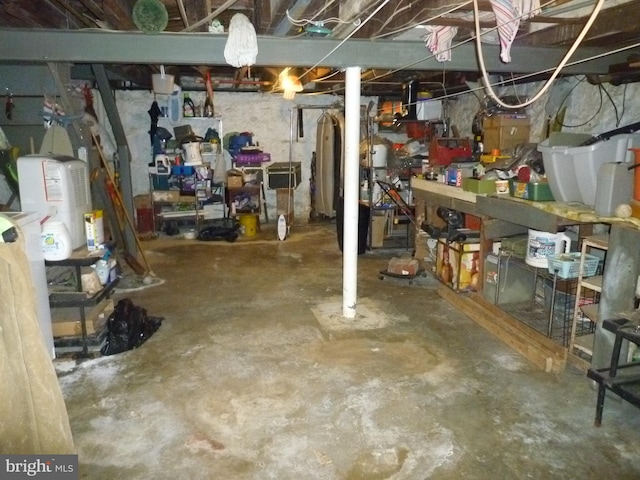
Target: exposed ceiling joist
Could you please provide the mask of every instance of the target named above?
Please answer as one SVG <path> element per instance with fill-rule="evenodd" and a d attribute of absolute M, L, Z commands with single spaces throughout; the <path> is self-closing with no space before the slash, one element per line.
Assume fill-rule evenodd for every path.
<path fill-rule="evenodd" d="M 592 25 L 583 43 L 588 44 L 589 40 L 604 37 L 602 36 L 611 35 L 611 32 L 630 32 L 637 31 L 638 27 L 638 13 L 640 10 L 640 0 L 632 0 L 631 2 L 621 5 L 611 7 L 601 11 L 596 22 Z M 565 23 L 527 34 L 520 35 L 519 39 L 522 43 L 533 46 L 538 45 L 543 45 L 551 43 L 559 45 L 570 44 L 582 29 L 587 20 L 587 17 L 569 19 L 572 23 Z M 637 15 L 624 15 L 630 11 L 634 11 Z"/>

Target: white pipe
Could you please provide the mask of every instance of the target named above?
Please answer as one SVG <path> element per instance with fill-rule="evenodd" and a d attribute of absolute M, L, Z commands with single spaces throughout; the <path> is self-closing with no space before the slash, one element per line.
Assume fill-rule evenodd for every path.
<path fill-rule="evenodd" d="M 346 71 L 345 96 L 345 137 L 344 182 L 343 237 L 343 317 L 350 319 L 354 319 L 356 315 L 357 291 L 358 230 L 359 204 L 359 156 L 361 67 L 348 67 Z"/>

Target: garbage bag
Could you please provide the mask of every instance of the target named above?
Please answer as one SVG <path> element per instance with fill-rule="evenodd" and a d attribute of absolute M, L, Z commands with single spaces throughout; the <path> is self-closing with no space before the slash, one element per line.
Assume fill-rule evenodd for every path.
<path fill-rule="evenodd" d="M 239 236 L 238 231 L 240 228 L 240 224 L 236 220 L 228 219 L 222 219 L 222 220 L 207 226 L 200 229 L 196 238 L 202 241 L 214 241 L 225 240 L 229 242 L 234 242 Z"/>
<path fill-rule="evenodd" d="M 134 305 L 130 299 L 126 298 L 119 301 L 111 314 L 107 319 L 106 328 L 103 334 L 103 345 L 100 351 L 104 355 L 111 355 L 134 349 L 140 346 L 158 330 L 164 318 L 149 316 L 145 308 Z"/>

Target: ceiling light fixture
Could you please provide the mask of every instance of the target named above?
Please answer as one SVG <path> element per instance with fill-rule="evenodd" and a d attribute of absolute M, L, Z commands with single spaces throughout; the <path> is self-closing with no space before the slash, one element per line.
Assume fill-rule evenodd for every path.
<path fill-rule="evenodd" d="M 296 93 L 303 91 L 303 87 L 298 76 L 289 74 L 290 68 L 286 67 L 279 75 L 279 81 L 280 85 L 284 92 L 284 99 L 288 100 L 292 100 L 295 96 Z"/>

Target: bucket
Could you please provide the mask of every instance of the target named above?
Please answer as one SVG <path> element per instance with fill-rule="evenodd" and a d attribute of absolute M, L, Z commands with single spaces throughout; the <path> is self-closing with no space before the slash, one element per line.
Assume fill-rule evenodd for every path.
<path fill-rule="evenodd" d="M 184 155 L 185 165 L 197 165 L 202 164 L 202 158 L 200 150 L 201 142 L 191 142 L 182 144 Z"/>
<path fill-rule="evenodd" d="M 258 216 L 253 214 L 246 214 L 238 216 L 238 220 L 242 228 L 244 236 L 251 237 L 256 236 L 257 230 Z"/>
<path fill-rule="evenodd" d="M 562 232 L 554 233 L 545 232 L 529 229 L 528 232 L 528 241 L 525 262 L 530 266 L 548 269 L 548 257 L 554 255 L 570 252 L 571 240 L 569 236 Z"/>
<path fill-rule="evenodd" d="M 152 88 L 154 93 L 158 94 L 171 95 L 174 89 L 174 75 L 169 75 L 165 73 L 164 66 L 160 66 L 161 72 L 160 74 L 152 74 Z"/>
<path fill-rule="evenodd" d="M 42 248 L 44 259 L 48 261 L 57 261 L 64 260 L 70 257 L 73 249 L 72 245 L 71 236 L 69 231 L 63 222 L 51 220 L 45 223 L 42 227 L 41 237 L 42 241 Z"/>
<path fill-rule="evenodd" d="M 387 164 L 388 147 L 384 144 L 374 144 L 372 151 L 372 168 L 386 168 Z"/>

